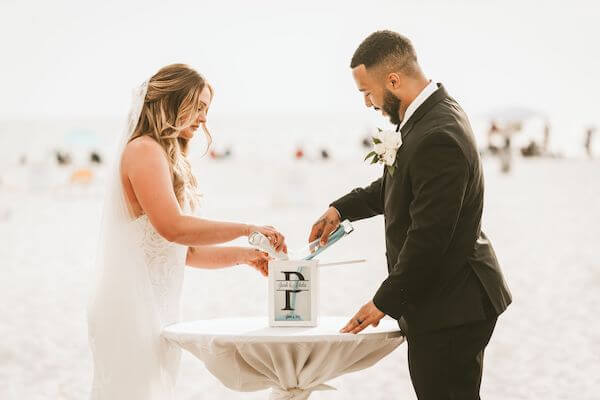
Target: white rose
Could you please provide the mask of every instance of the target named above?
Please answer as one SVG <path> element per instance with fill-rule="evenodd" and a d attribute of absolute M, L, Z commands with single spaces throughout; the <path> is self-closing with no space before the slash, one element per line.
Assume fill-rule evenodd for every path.
<path fill-rule="evenodd" d="M 377 139 L 382 142 L 383 142 L 384 136 L 383 131 L 380 131 L 378 128 L 375 133 L 371 136 L 376 139 Z"/>
<path fill-rule="evenodd" d="M 374 145 L 374 149 L 373 149 L 378 155 L 382 155 L 386 150 L 386 148 L 383 143 L 379 143 Z"/>
<path fill-rule="evenodd" d="M 395 150 L 400 146 L 401 142 L 401 136 L 399 133 L 392 131 L 386 131 L 384 132 L 383 133 L 383 143 L 386 149 L 391 149 Z"/>
<path fill-rule="evenodd" d="M 394 150 L 387 150 L 383 156 L 383 159 L 386 165 L 391 166 L 394 164 L 396 156 L 396 151 Z"/>

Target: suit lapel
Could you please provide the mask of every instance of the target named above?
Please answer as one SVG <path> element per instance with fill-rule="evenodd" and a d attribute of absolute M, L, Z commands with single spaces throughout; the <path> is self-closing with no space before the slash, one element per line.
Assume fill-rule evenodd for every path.
<path fill-rule="evenodd" d="M 444 99 L 448 97 L 448 95 L 445 89 L 441 83 L 437 83 L 438 89 L 429 96 L 415 111 L 401 129 L 402 142 L 404 142 L 406 137 L 410 132 L 416 123 L 434 107 L 438 103 Z"/>
<path fill-rule="evenodd" d="M 438 83 L 438 89 L 427 98 L 416 110 L 400 130 L 403 144 L 415 124 L 425 115 L 438 103 L 448 97 L 448 95 L 445 89 L 441 83 Z M 388 174 L 387 167 L 384 167 L 382 185 L 382 196 L 384 196 Z"/>

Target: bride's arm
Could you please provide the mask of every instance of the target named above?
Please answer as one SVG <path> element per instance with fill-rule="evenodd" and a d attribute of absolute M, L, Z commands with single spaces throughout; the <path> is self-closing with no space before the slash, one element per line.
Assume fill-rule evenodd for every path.
<path fill-rule="evenodd" d="M 268 255 L 265 253 L 254 249 L 242 247 L 197 246 L 188 248 L 186 260 L 186 265 L 191 267 L 213 269 L 228 267 L 236 265 L 245 264 L 249 265 L 255 268 L 265 276 L 267 275 Z"/>
<path fill-rule="evenodd" d="M 128 144 L 123 154 L 123 161 L 122 166 L 127 173 L 137 199 L 153 226 L 159 234 L 169 241 L 190 246 L 197 246 L 217 244 L 231 241 L 242 236 L 246 236 L 258 228 L 251 225 L 236 223 L 207 220 L 183 214 L 181 210 L 174 192 L 171 175 L 165 152 L 159 144 L 151 139 L 140 139 Z"/>

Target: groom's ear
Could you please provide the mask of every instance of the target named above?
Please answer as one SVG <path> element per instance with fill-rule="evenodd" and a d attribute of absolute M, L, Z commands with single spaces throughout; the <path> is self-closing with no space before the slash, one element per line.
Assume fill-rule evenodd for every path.
<path fill-rule="evenodd" d="M 399 85 L 400 87 L 400 82 L 401 78 L 399 74 L 394 72 L 388 74 L 386 80 L 385 84 L 387 88 L 387 89 L 392 91 L 398 89 Z"/>

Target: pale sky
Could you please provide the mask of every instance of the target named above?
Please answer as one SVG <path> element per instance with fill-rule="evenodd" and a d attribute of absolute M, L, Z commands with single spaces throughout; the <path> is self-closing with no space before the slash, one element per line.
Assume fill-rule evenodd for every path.
<path fill-rule="evenodd" d="M 504 106 L 526 106 L 549 114 L 590 121 L 600 121 L 600 78 L 600 8 L 595 1 L 550 2 L 546 1 L 324 1 L 192 1 L 186 2 L 126 1 L 33 1 L 0 0 L 1 75 L 0 120 L 46 117 L 63 118 L 98 116 L 123 116 L 128 109 L 130 88 L 146 79 L 162 66 L 174 62 L 188 63 L 204 74 L 217 90 L 212 112 L 221 115 L 248 113 L 291 113 L 366 112 L 351 76 L 349 64 L 353 52 L 363 38 L 377 29 L 391 29 L 407 35 L 414 43 L 422 66 L 429 78 L 442 82 L 468 112 L 477 113 Z"/>

